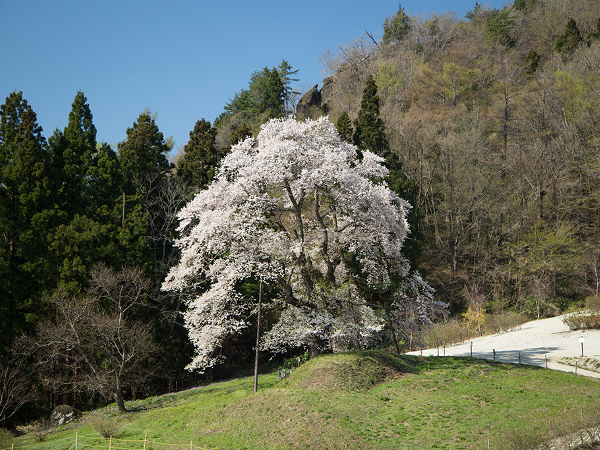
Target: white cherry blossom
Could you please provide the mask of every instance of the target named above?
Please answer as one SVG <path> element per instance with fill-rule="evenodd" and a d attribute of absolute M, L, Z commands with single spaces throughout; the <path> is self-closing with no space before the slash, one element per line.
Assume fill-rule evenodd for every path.
<path fill-rule="evenodd" d="M 189 301 L 184 320 L 197 353 L 189 368 L 202 370 L 220 362 L 219 350 L 226 338 L 247 326 L 245 319 L 255 305 L 234 291 L 239 282 L 253 278 L 280 288 L 282 311 L 280 320 L 266 336 L 262 346 L 279 351 L 285 346 L 312 345 L 341 348 L 352 342 L 359 346 L 368 345 L 383 328 L 384 322 L 352 286 L 357 275 L 379 289 L 385 289 L 393 279 L 409 276 L 409 265 L 401 253 L 402 244 L 409 231 L 406 217 L 410 205 L 390 190 L 383 179 L 388 174 L 381 158 L 368 151 L 362 152 L 362 160 L 357 159 L 357 148 L 341 140 L 328 118 L 299 122 L 291 118 L 270 121 L 263 126 L 256 140 L 251 138 L 237 144 L 223 160 L 213 183 L 179 212 L 181 238 L 175 241 L 181 252 L 180 262 L 171 269 L 163 284 L 163 289 L 193 291 L 200 288 L 200 281 L 207 280 L 210 288 Z M 359 273 L 346 266 L 352 257 L 360 264 Z"/>

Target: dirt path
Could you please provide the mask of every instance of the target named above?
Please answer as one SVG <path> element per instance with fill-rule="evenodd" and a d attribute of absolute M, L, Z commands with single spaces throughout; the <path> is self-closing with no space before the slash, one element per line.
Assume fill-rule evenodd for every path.
<path fill-rule="evenodd" d="M 497 361 L 519 363 L 519 355 L 522 364 L 538 366 L 569 372 L 575 372 L 575 367 L 557 363 L 561 357 L 581 357 L 582 351 L 580 337 L 584 337 L 583 352 L 584 357 L 600 360 L 600 330 L 584 331 L 570 331 L 569 327 L 564 324 L 560 316 L 552 318 L 534 321 L 523 324 L 520 329 L 488 336 L 475 338 L 460 344 L 456 344 L 445 348 L 445 356 L 470 356 L 472 342 L 472 357 L 492 360 L 495 356 Z M 435 355 L 444 356 L 444 349 L 443 347 L 423 350 L 422 355 Z M 583 375 L 600 379 L 600 373 L 578 369 L 577 373 Z M 410 354 L 419 354 L 422 352 L 418 351 Z"/>

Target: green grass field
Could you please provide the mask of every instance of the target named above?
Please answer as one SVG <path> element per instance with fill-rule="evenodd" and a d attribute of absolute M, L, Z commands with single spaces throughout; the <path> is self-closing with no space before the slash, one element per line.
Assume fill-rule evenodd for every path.
<path fill-rule="evenodd" d="M 116 421 L 117 431 L 111 448 L 144 448 L 140 440 L 149 439 L 146 449 L 179 448 L 192 448 L 243 449 L 422 449 L 487 449 L 489 444 L 491 449 L 526 448 L 554 435 L 598 423 L 600 381 L 572 374 L 525 366 L 520 366 L 466 358 L 440 358 L 390 355 L 378 352 L 358 352 L 323 356 L 305 363 L 289 377 L 278 382 L 276 374 L 261 375 L 259 382 L 259 393 L 253 394 L 253 378 L 232 380 L 182 392 L 128 403 L 131 413 L 116 415 L 112 406 L 92 413 Z M 78 448 L 108 448 L 109 439 L 97 439 L 94 445 L 84 437 L 100 438 L 100 434 L 86 422 L 87 414 L 78 422 L 60 429 L 41 442 L 34 441 L 31 436 L 17 439 L 17 446 L 40 449 L 75 449 L 75 432 L 79 439 Z"/>

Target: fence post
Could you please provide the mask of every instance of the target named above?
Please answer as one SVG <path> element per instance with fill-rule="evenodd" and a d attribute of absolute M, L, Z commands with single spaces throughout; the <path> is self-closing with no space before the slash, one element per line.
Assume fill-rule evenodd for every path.
<path fill-rule="evenodd" d="M 147 440 L 147 433 L 145 433 L 144 443 L 143 450 L 146 450 Z"/>
<path fill-rule="evenodd" d="M 493 351 L 493 360 L 496 361 L 496 353 L 494 348 Z"/>
<path fill-rule="evenodd" d="M 545 355 L 545 368 L 547 369 L 548 368 L 547 361 L 547 355 Z"/>
<path fill-rule="evenodd" d="M 111 450 L 112 444 L 112 434 L 109 439 L 109 449 L 107 450 Z"/>
<path fill-rule="evenodd" d="M 75 450 L 78 450 L 78 433 L 76 430 L 75 445 Z"/>
<path fill-rule="evenodd" d="M 470 345 L 470 355 L 472 359 L 473 353 L 473 344 L 471 340 Z"/>

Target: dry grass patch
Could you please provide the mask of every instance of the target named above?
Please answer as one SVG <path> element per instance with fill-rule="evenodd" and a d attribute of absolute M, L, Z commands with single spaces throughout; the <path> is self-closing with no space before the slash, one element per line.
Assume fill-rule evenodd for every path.
<path fill-rule="evenodd" d="M 348 391 L 365 392 L 377 385 L 400 377 L 404 374 L 412 371 L 411 365 L 418 365 L 418 360 L 415 356 L 413 361 L 410 357 L 398 358 L 386 353 L 374 352 L 352 352 L 343 354 L 325 355 L 309 361 L 301 366 L 294 372 L 294 376 L 285 383 L 285 387 L 330 391 Z"/>

